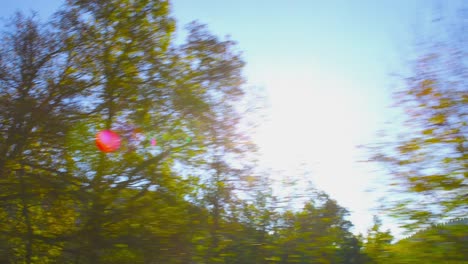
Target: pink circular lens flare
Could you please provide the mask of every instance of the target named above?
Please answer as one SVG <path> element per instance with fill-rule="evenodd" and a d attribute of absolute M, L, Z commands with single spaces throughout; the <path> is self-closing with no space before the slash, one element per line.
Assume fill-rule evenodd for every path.
<path fill-rule="evenodd" d="M 96 135 L 96 144 L 99 149 L 104 152 L 111 152 L 115 151 L 119 148 L 121 144 L 121 140 L 119 135 L 116 133 L 110 130 L 103 130 Z"/>

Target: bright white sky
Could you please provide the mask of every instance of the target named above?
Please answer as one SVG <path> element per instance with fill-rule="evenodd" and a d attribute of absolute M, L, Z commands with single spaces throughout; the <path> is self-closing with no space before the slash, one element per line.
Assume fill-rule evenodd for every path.
<path fill-rule="evenodd" d="M 375 205 L 373 197 L 379 193 L 372 194 L 366 191 L 370 186 L 374 175 L 370 173 L 370 167 L 363 163 L 357 163 L 361 158 L 356 146 L 371 141 L 383 120 L 383 112 L 387 102 L 383 96 L 387 92 L 384 86 L 379 93 L 374 90 L 366 91 L 371 84 L 360 81 L 345 72 L 339 73 L 322 69 L 312 65 L 277 67 L 271 67 L 271 72 L 263 80 L 259 80 L 259 85 L 267 87 L 270 105 L 269 114 L 270 120 L 261 127 L 256 138 L 262 150 L 263 160 L 266 166 L 292 173 L 301 173 L 301 170 L 310 170 L 309 178 L 318 188 L 327 192 L 342 205 L 352 210 L 351 219 L 356 227 L 356 232 L 364 232 L 371 222 L 373 214 L 368 211 Z M 380 101 L 380 105 L 375 104 Z"/>
<path fill-rule="evenodd" d="M 413 47 L 416 33 L 424 33 L 425 19 L 434 6 L 433 1 L 417 0 L 376 1 L 370 0 L 351 1 L 345 0 L 320 1 L 304 0 L 242 0 L 230 1 L 208 0 L 173 0 L 173 13 L 178 22 L 179 29 L 192 20 L 199 20 L 220 36 L 230 35 L 233 40 L 238 41 L 238 49 L 244 52 L 244 58 L 247 63 L 245 75 L 250 85 L 266 89 L 270 106 L 268 119 L 256 133 L 256 141 L 260 145 L 263 157 L 262 164 L 274 169 L 294 173 L 305 168 L 300 165 L 305 164 L 310 173 L 309 177 L 318 188 L 323 190 L 352 212 L 351 219 L 355 226 L 355 231 L 364 233 L 371 223 L 372 215 L 371 208 L 377 205 L 375 198 L 382 194 L 378 192 L 368 193 L 367 189 L 374 188 L 373 181 L 379 176 L 370 165 L 356 162 L 360 159 L 356 146 L 374 141 L 378 130 L 390 116 L 387 106 L 391 104 L 389 89 L 392 84 L 390 73 L 403 71 L 405 59 Z M 20 0 L 12 1 L 0 0 L 0 17 L 10 16 L 15 10 L 37 10 L 44 19 L 57 8 L 62 1 L 56 0 Z M 387 222 L 387 226 L 397 230 Z"/>

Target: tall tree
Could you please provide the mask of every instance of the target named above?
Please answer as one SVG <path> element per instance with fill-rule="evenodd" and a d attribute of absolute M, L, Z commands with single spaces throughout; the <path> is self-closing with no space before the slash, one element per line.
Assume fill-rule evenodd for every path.
<path fill-rule="evenodd" d="M 75 214 L 72 209 L 74 203 L 72 194 L 76 188 L 76 181 L 66 173 L 66 161 L 62 158 L 66 152 L 66 135 L 76 121 L 78 110 L 77 99 L 83 92 L 83 86 L 75 86 L 79 77 L 71 69 L 71 61 L 75 55 L 71 52 L 59 31 L 50 24 L 41 24 L 33 17 L 28 17 L 18 14 L 12 20 L 11 30 L 3 36 L 0 46 L 0 167 L 2 221 L 3 239 L 9 245 L 4 253 L 9 261 L 16 261 L 30 263 L 50 249 L 49 257 L 59 254 L 60 243 L 71 232 L 61 224 L 72 224 Z"/>
<path fill-rule="evenodd" d="M 468 156 L 467 152 L 468 118 L 468 103 L 467 82 L 468 72 L 466 63 L 467 49 L 467 38 L 461 36 L 467 20 L 459 17 L 456 24 L 446 25 L 445 30 L 421 42 L 416 59 L 411 62 L 412 68 L 410 75 L 406 78 L 402 88 L 396 91 L 396 106 L 400 109 L 404 110 L 407 118 L 403 132 L 394 139 L 386 139 L 384 143 L 375 145 L 372 160 L 386 165 L 391 175 L 391 184 L 395 190 L 385 203 L 384 207 L 401 220 L 402 225 L 413 231 L 417 228 L 423 228 L 446 219 L 465 216 L 467 212 L 468 196 Z M 443 23 L 443 19 L 437 23 Z"/>
<path fill-rule="evenodd" d="M 191 66 L 188 70 L 189 87 L 202 84 L 207 91 L 204 97 L 205 107 L 189 112 L 191 116 L 196 117 L 194 125 L 204 127 L 197 138 L 206 152 L 194 159 L 199 169 L 203 169 L 199 175 L 205 187 L 203 205 L 209 208 L 210 213 L 209 224 L 209 230 L 210 242 L 205 256 L 206 262 L 224 262 L 225 258 L 221 255 L 228 255 L 227 249 L 232 240 L 228 238 L 233 231 L 229 230 L 225 225 L 228 218 L 233 214 L 239 199 L 234 190 L 238 191 L 243 187 L 244 179 L 252 174 L 252 154 L 256 152 L 254 145 L 243 128 L 243 113 L 239 110 L 243 98 L 246 94 L 243 77 L 241 71 L 244 65 L 240 53 L 235 50 L 235 43 L 230 40 L 221 40 L 209 32 L 206 27 L 197 23 L 193 23 L 188 26 L 189 34 L 186 44 L 182 46 L 183 58 L 187 60 Z"/>
<path fill-rule="evenodd" d="M 207 170 L 204 158 L 215 150 L 210 145 L 214 137 L 220 149 L 243 137 L 235 138 L 233 132 L 240 116 L 229 118 L 230 101 L 242 97 L 240 72 L 243 66 L 239 56 L 233 49 L 233 41 L 220 41 L 200 25 L 192 24 L 186 44 L 180 46 L 173 44 L 171 35 L 174 30 L 174 21 L 169 15 L 169 1 L 69 1 L 50 24 L 51 32 L 37 30 L 42 27 L 31 21 L 21 20 L 11 36 L 3 40 L 0 72 L 2 109 L 1 116 L 0 167 L 3 192 L 2 216 L 7 244 L 3 254 L 8 261 L 51 261 L 37 254 L 54 249 L 55 254 L 43 253 L 51 258 L 61 254 L 62 261 L 73 259 L 78 263 L 154 262 L 163 260 L 167 263 L 186 263 L 194 251 L 191 244 L 202 232 L 188 232 L 190 224 L 203 221 L 204 210 L 189 204 L 186 199 L 195 192 L 198 186 L 191 175 L 186 175 L 175 169 L 175 165 L 191 166 L 195 170 Z M 109 154 L 99 153 L 92 143 L 93 135 L 100 129 L 125 129 L 132 126 L 157 134 L 158 146 L 155 150 L 148 149 L 143 142 L 132 143 L 125 140 L 119 152 Z M 43 235 L 42 221 L 52 223 L 50 234 Z M 36 246 L 39 237 L 55 245 L 43 248 Z M 150 246 L 141 247 L 138 239 L 158 241 Z M 58 223 L 58 215 L 67 216 L 62 223 Z M 210 159 L 209 167 L 222 162 Z M 212 132 L 214 125 L 218 125 L 216 137 Z M 54 203 L 57 193 L 61 194 L 59 202 Z M 223 174 L 236 172 L 224 170 Z M 220 225 L 225 219 L 218 218 Z M 213 175 L 208 172 L 206 180 Z M 122 223 L 131 223 L 130 228 Z M 213 182 L 221 183 L 221 178 Z"/>
<path fill-rule="evenodd" d="M 89 96 L 82 101 L 90 113 L 75 132 L 90 137 L 100 129 L 117 129 L 118 122 L 134 123 L 139 107 L 153 107 L 142 101 L 149 89 L 153 95 L 157 93 L 161 84 L 157 87 L 156 82 L 161 80 L 155 76 L 159 71 L 163 73 L 162 61 L 167 57 L 171 36 L 174 29 L 174 22 L 168 15 L 168 1 L 109 1 L 105 2 L 89 1 L 69 1 L 64 9 L 57 14 L 56 24 L 68 38 L 71 51 L 80 55 L 74 60 L 75 70 L 83 75 L 81 79 L 87 86 Z M 90 148 L 75 149 L 69 155 L 74 159 L 69 161 L 74 165 L 72 173 L 83 182 L 81 202 L 81 222 L 79 231 L 76 235 L 81 238 L 81 243 L 73 245 L 71 249 L 89 261 L 98 261 L 104 252 L 114 247 L 115 241 L 110 243 L 116 217 L 128 217 L 131 203 L 127 202 L 122 206 L 119 200 L 123 192 L 132 187 L 141 190 L 128 199 L 132 201 L 142 198 L 151 186 L 163 185 L 167 188 L 175 185 L 171 183 L 173 176 L 168 164 L 162 161 L 169 153 L 169 149 L 152 157 L 149 153 L 141 154 L 133 150 L 128 143 L 122 150 L 114 155 L 107 155 Z M 153 124 L 139 124 L 146 128 Z"/>
<path fill-rule="evenodd" d="M 85 208 L 88 225 L 84 227 L 85 237 L 89 244 L 84 250 L 88 259 L 95 259 L 100 250 L 98 245 L 106 245 L 106 231 L 101 231 L 107 220 L 106 208 L 113 211 L 112 205 L 120 192 L 131 186 L 137 186 L 140 190 L 135 199 L 151 188 L 155 188 L 160 192 L 184 196 L 182 174 L 173 169 L 175 164 L 194 171 L 205 171 L 202 175 L 210 184 L 207 192 L 211 208 L 210 228 L 211 243 L 208 249 L 209 259 L 217 257 L 221 244 L 220 231 L 225 221 L 224 212 L 232 198 L 230 182 L 225 181 L 226 177 L 235 177 L 240 170 L 235 170 L 225 158 L 236 149 L 242 149 L 243 136 L 236 132 L 240 117 L 234 111 L 232 102 L 243 96 L 241 72 L 243 62 L 234 50 L 232 41 L 221 41 L 207 31 L 205 27 L 195 23 L 190 26 L 186 44 L 179 46 L 170 43 L 170 34 L 173 30 L 172 21 L 167 15 L 168 1 L 138 1 L 124 4 L 120 1 L 101 3 L 82 1 L 71 2 L 71 9 L 65 13 L 64 19 L 75 19 L 73 24 L 82 26 L 73 29 L 81 47 L 86 47 L 90 55 L 83 60 L 80 69 L 89 74 L 97 99 L 93 109 L 96 114 L 87 121 L 91 130 L 98 128 L 115 128 L 115 123 L 122 121 L 136 125 L 147 131 L 157 127 L 161 139 L 159 145 L 165 150 L 155 156 L 141 148 L 108 158 L 102 154 L 95 157 L 90 165 L 93 172 L 89 185 L 90 197 L 84 202 L 92 207 Z M 190 144 L 182 143 L 183 149 L 179 142 L 188 136 L 195 138 Z M 86 157 L 91 157 L 93 153 L 87 153 Z"/>

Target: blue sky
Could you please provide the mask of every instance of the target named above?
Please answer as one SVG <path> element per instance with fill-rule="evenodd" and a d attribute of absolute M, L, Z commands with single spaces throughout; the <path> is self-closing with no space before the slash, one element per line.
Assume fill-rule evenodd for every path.
<path fill-rule="evenodd" d="M 268 118 L 255 132 L 255 138 L 261 149 L 263 165 L 292 174 L 309 170 L 309 179 L 319 188 L 324 190 L 352 212 L 351 219 L 356 227 L 354 232 L 365 232 L 371 222 L 372 214 L 369 210 L 376 205 L 379 191 L 371 193 L 365 191 L 376 187 L 375 183 L 381 175 L 374 166 L 357 162 L 360 158 L 356 145 L 369 143 L 376 139 L 376 132 L 393 117 L 388 108 L 390 104 L 390 88 L 394 82 L 389 73 L 405 71 L 405 61 L 411 54 L 416 35 L 427 25 L 427 18 L 433 7 L 433 1 L 414 0 L 358 1 L 334 0 L 327 1 L 305 0 L 238 0 L 234 1 L 204 0 L 173 0 L 172 5 L 173 16 L 177 19 L 179 29 L 192 20 L 197 20 L 208 25 L 209 29 L 221 37 L 228 35 L 237 42 L 247 64 L 245 74 L 249 86 L 264 88 L 269 101 Z M 42 18 L 46 18 L 63 2 L 56 0 L 21 0 L 9 1 L 1 0 L 0 18 L 10 16 L 16 10 L 37 10 Z M 395 227 L 388 222 L 387 226 L 396 231 Z M 183 37 L 183 33 L 179 30 L 178 37 Z"/>

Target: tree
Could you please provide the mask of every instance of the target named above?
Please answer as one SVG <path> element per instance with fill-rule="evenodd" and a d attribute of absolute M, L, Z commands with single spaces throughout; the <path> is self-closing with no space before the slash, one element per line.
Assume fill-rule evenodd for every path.
<path fill-rule="evenodd" d="M 20 19 L 11 36 L 3 39 L 0 57 L 1 112 L 0 169 L 2 180 L 2 242 L 2 261 L 24 263 L 40 262 L 111 263 L 130 263 L 162 261 L 166 263 L 186 263 L 195 257 L 199 245 L 195 241 L 203 232 L 206 210 L 190 203 L 200 186 L 193 176 L 185 174 L 175 168 L 176 164 L 199 171 L 221 164 L 218 160 L 204 161 L 213 150 L 210 140 L 215 139 L 219 148 L 228 147 L 238 140 L 233 132 L 240 116 L 228 117 L 233 106 L 226 106 L 242 96 L 240 73 L 244 63 L 233 49 L 233 41 L 220 41 L 199 25 L 192 25 L 186 45 L 172 44 L 174 21 L 169 15 L 169 1 L 69 1 L 45 27 L 32 20 Z M 125 140 L 119 152 L 109 154 L 99 153 L 92 143 L 93 136 L 101 129 L 125 129 L 134 125 L 145 132 L 158 128 L 158 151 L 150 151 L 141 141 L 134 144 Z M 233 169 L 217 172 L 234 177 L 237 171 Z M 142 245 L 142 241 L 153 241 L 151 245 Z M 218 134 L 211 133 L 216 125 Z M 227 220 L 219 218 L 220 225 Z M 223 183 L 220 177 L 215 184 Z"/>
<path fill-rule="evenodd" d="M 350 231 L 352 224 L 345 219 L 348 212 L 325 194 L 321 193 L 318 197 L 306 203 L 301 211 L 295 213 L 291 211 L 284 212 L 278 222 L 280 227 L 273 236 L 276 237 L 278 245 L 278 251 L 275 259 L 280 263 L 360 263 L 362 258 L 360 255 L 360 248 L 356 248 L 357 243 L 352 244 L 353 236 Z M 350 252 L 355 255 L 350 256 Z M 346 259 L 344 257 L 351 257 Z"/>
<path fill-rule="evenodd" d="M 393 237 L 388 229 L 387 231 L 381 231 L 382 225 L 381 220 L 376 216 L 374 216 L 373 221 L 373 226 L 369 229 L 367 233 L 366 238 L 364 249 L 365 254 L 370 258 L 370 263 L 390 263 L 393 257 L 394 257 L 391 253 L 390 248 Z"/>
<path fill-rule="evenodd" d="M 405 80 L 404 86 L 396 92 L 396 106 L 405 111 L 407 120 L 403 131 L 396 137 L 374 146 L 372 160 L 384 164 L 389 170 L 394 191 L 388 195 L 384 208 L 401 220 L 402 225 L 412 231 L 424 228 L 443 220 L 465 216 L 468 199 L 468 156 L 467 152 L 468 118 L 468 103 L 467 82 L 468 72 L 466 64 L 467 47 L 467 39 L 459 35 L 463 29 L 464 19 L 459 19 L 457 24 L 448 26 L 445 31 L 420 44 L 417 57 L 411 64 L 412 72 Z"/>
<path fill-rule="evenodd" d="M 232 263 L 272 263 L 279 249 L 274 236 L 275 229 L 277 222 L 280 218 L 280 214 L 277 210 L 278 205 L 272 189 L 270 186 L 270 181 L 266 176 L 261 176 L 257 181 L 253 182 L 254 186 L 252 186 L 253 190 L 252 197 L 244 200 L 240 209 L 238 220 L 243 226 L 242 233 L 236 232 L 239 234 L 236 238 L 236 244 L 238 253 Z"/>
<path fill-rule="evenodd" d="M 76 120 L 76 115 L 79 111 L 75 100 L 83 93 L 82 87 L 71 85 L 77 82 L 78 77 L 70 70 L 71 60 L 74 56 L 67 48 L 67 44 L 57 30 L 49 24 L 41 24 L 33 17 L 27 17 L 17 14 L 12 20 L 12 31 L 4 35 L 1 41 L 0 52 L 0 166 L 2 225 L 2 240 L 8 243 L 2 254 L 10 261 L 29 263 L 40 257 L 49 261 L 60 254 L 60 245 L 70 233 L 72 224 L 75 218 L 73 195 L 77 182 L 65 172 L 67 163 L 62 158 L 66 152 L 66 135 Z"/>
<path fill-rule="evenodd" d="M 63 10 L 57 13 L 55 24 L 66 38 L 69 48 L 73 54 L 79 54 L 73 61 L 74 71 L 80 74 L 81 86 L 85 86 L 88 94 L 81 102 L 82 107 L 88 111 L 74 131 L 72 138 L 86 137 L 90 138 L 100 129 L 118 129 L 118 123 L 135 124 L 145 129 L 156 124 L 162 129 L 173 125 L 176 120 L 169 110 L 177 111 L 177 109 L 164 109 L 164 105 L 170 108 L 171 98 L 167 98 L 161 105 L 150 104 L 149 100 L 161 93 L 161 86 L 166 80 L 164 73 L 172 64 L 175 55 L 169 51 L 171 35 L 174 29 L 174 22 L 168 15 L 168 1 L 109 1 L 105 2 L 87 1 L 69 1 Z M 106 155 L 82 144 L 77 148 L 69 148 L 69 173 L 80 180 L 82 185 L 79 209 L 80 215 L 80 223 L 75 236 L 81 239 L 79 243 L 68 243 L 68 250 L 75 253 L 75 257 L 90 261 L 105 261 L 106 252 L 111 252 L 119 240 L 115 236 L 115 218 L 124 221 L 137 213 L 136 209 L 144 210 L 139 206 L 129 206 L 143 202 L 150 188 L 160 187 L 166 191 L 173 191 L 178 200 L 180 190 L 184 188 L 182 182 L 178 186 L 173 182 L 178 180 L 170 169 L 171 161 L 167 156 L 179 149 L 172 144 L 164 151 L 156 155 L 146 152 L 138 152 L 128 143 L 116 155 Z M 122 205 L 121 199 L 124 193 L 131 194 Z M 148 117 L 142 116 L 142 110 L 146 110 Z M 128 193 L 128 189 L 139 190 Z M 160 97 L 155 103 L 162 101 Z M 159 111 L 155 114 L 155 106 Z M 165 60 L 170 62 L 164 65 Z"/>
<path fill-rule="evenodd" d="M 187 168 L 194 168 L 193 163 L 202 171 L 198 174 L 203 184 L 203 199 L 201 204 L 209 209 L 209 242 L 204 257 L 206 262 L 224 263 L 227 257 L 233 254 L 230 250 L 232 242 L 232 234 L 237 229 L 227 223 L 237 213 L 235 203 L 241 203 L 238 197 L 239 192 L 246 192 L 244 179 L 253 175 L 253 170 L 255 147 L 248 135 L 242 127 L 245 112 L 240 112 L 239 107 L 243 98 L 247 93 L 242 85 L 244 81 L 241 70 L 244 64 L 240 54 L 234 48 L 235 43 L 230 40 L 222 41 L 208 31 L 206 27 L 197 23 L 192 23 L 188 26 L 189 32 L 186 45 L 182 45 L 182 58 L 188 62 L 187 88 L 204 84 L 208 91 L 203 98 L 205 106 L 190 112 L 186 115 L 197 115 L 198 119 L 194 125 L 203 127 L 198 135 L 197 139 L 203 146 L 205 152 L 193 158 L 194 162 Z M 187 100 L 181 103 L 187 104 Z"/>

